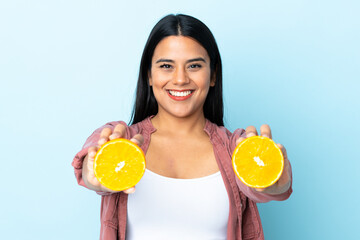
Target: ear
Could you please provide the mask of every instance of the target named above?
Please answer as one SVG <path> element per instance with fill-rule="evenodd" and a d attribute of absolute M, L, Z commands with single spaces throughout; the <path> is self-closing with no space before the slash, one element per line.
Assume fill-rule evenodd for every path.
<path fill-rule="evenodd" d="M 216 73 L 215 71 L 212 75 L 211 79 L 210 80 L 210 87 L 214 87 L 216 82 Z"/>

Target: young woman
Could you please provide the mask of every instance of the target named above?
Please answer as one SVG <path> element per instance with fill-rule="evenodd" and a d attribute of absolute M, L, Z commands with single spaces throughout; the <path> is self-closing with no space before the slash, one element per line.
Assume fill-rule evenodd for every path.
<path fill-rule="evenodd" d="M 253 189 L 246 186 L 236 178 L 231 165 L 231 155 L 236 145 L 246 137 L 257 135 L 257 130 L 251 126 L 244 130 L 239 128 L 232 134 L 223 125 L 222 74 L 221 58 L 212 32 L 200 21 L 188 15 L 168 15 L 159 21 L 153 29 L 146 44 L 141 61 L 132 123 L 129 127 L 123 122 L 111 122 L 96 130 L 87 140 L 83 148 L 74 158 L 73 164 L 78 183 L 102 195 L 101 208 L 101 239 L 260 239 L 264 238 L 256 202 L 266 202 L 272 200 L 286 200 L 292 192 L 291 183 L 291 169 L 284 147 L 280 145 L 285 157 L 285 169 L 282 176 L 276 184 L 265 189 Z M 93 167 L 94 156 L 99 146 L 112 139 L 121 137 L 127 138 L 141 146 L 146 155 L 147 168 L 143 177 L 136 187 L 120 192 L 114 192 L 101 185 L 94 176 Z M 260 127 L 260 134 L 271 138 L 271 130 L 267 124 Z"/>

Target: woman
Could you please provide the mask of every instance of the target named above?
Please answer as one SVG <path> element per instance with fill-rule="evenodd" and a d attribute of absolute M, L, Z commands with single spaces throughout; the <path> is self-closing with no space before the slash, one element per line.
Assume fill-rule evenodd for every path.
<path fill-rule="evenodd" d="M 132 123 L 129 127 L 123 122 L 111 122 L 96 130 L 87 140 L 83 148 L 75 157 L 73 161 L 76 176 L 79 184 L 97 192 L 102 195 L 101 212 L 101 239 L 158 239 L 264 239 L 256 202 L 266 202 L 272 200 L 286 200 L 292 192 L 291 183 L 291 168 L 284 148 L 280 145 L 285 157 L 285 169 L 282 176 L 276 184 L 265 189 L 253 189 L 244 185 L 236 178 L 231 166 L 231 155 L 236 145 L 246 137 L 257 135 L 256 129 L 251 126 L 245 130 L 237 129 L 233 134 L 223 127 L 222 72 L 220 55 L 214 38 L 209 29 L 201 21 L 186 15 L 167 15 L 156 24 L 149 37 L 142 56 Z M 141 146 L 146 155 L 147 168 L 143 177 L 136 187 L 120 192 L 114 192 L 101 185 L 94 176 L 93 167 L 94 156 L 99 146 L 112 139 L 121 137 L 127 138 Z M 260 127 L 261 135 L 271 137 L 271 130 L 267 124 Z"/>

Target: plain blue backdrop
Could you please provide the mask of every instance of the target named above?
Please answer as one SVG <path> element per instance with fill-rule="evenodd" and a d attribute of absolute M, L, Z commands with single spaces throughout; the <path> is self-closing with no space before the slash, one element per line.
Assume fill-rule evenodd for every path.
<path fill-rule="evenodd" d="M 359 177 L 360 161 L 358 152 L 360 131 L 359 101 L 360 37 L 360 3 L 355 0 L 294 0 L 184 1 L 135 1 L 107 0 L 25 1 L 0 1 L 0 88 L 1 168 L 0 229 L 1 239 L 98 239 L 100 226 L 99 220 L 100 196 L 77 185 L 71 165 L 72 159 L 92 131 L 108 121 L 117 120 L 128 121 L 131 113 L 139 64 L 143 48 L 151 29 L 160 18 L 170 13 L 185 13 L 199 18 L 213 31 L 221 52 L 224 72 L 225 120 L 229 130 L 267 123 L 272 127 L 274 140 L 285 145 L 293 168 L 293 194 L 288 201 L 259 204 L 266 239 L 359 239 Z"/>

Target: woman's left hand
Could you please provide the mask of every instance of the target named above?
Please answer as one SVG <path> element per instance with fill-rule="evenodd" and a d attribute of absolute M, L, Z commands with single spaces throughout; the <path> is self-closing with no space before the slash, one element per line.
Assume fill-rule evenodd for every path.
<path fill-rule="evenodd" d="M 285 147 L 281 144 L 277 144 L 281 150 L 283 154 L 284 160 L 284 168 L 281 176 L 278 181 L 274 184 L 266 188 L 252 188 L 256 191 L 274 195 L 280 194 L 285 192 L 290 188 L 292 179 L 291 178 L 292 175 L 291 170 L 290 164 L 288 159 Z M 265 124 L 260 127 L 260 135 L 265 137 L 272 138 L 270 126 Z M 246 137 L 256 136 L 259 134 L 254 126 L 250 126 L 246 128 Z M 236 144 L 237 145 L 246 138 L 242 137 L 239 137 L 241 138 L 237 139 Z"/>

